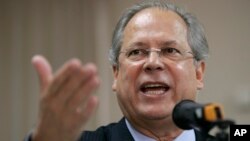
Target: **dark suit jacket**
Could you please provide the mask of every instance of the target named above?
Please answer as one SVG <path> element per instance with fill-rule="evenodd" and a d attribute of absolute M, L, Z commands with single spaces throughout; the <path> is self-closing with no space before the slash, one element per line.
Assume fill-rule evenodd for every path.
<path fill-rule="evenodd" d="M 125 118 L 123 118 L 117 123 L 112 123 L 106 126 L 99 127 L 96 131 L 84 131 L 82 135 L 79 139 L 78 141 L 134 141 L 134 140 L 127 127 L 125 122 Z M 196 141 L 217 141 L 213 137 L 206 134 L 202 134 L 201 132 L 195 131 Z M 23 140 L 26 141 L 32 141 L 31 138 L 32 133 Z"/>
<path fill-rule="evenodd" d="M 125 122 L 125 118 L 123 118 L 117 123 L 113 123 L 106 126 L 103 126 L 99 128 L 95 131 L 85 131 L 79 140 L 80 141 L 134 141 L 134 140 L 127 127 Z M 212 137 L 205 134 L 203 134 L 197 131 L 195 131 L 196 141 L 207 141 L 214 140 Z"/>

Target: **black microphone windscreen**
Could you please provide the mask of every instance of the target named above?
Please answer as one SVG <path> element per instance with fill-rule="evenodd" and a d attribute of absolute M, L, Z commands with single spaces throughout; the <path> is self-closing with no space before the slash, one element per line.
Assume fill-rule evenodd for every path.
<path fill-rule="evenodd" d="M 184 100 L 182 101 L 176 105 L 173 111 L 173 120 L 176 125 L 180 128 L 186 130 L 192 129 L 196 127 L 195 125 L 197 124 L 196 121 L 197 121 L 195 111 L 197 108 L 201 108 L 203 106 L 200 104 L 198 104 L 191 100 Z"/>

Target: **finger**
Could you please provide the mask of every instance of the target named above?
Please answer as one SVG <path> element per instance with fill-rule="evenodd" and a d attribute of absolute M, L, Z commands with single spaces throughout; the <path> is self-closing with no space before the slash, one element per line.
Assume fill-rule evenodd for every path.
<path fill-rule="evenodd" d="M 67 62 L 58 70 L 54 76 L 53 81 L 52 79 L 51 85 L 48 91 L 50 92 L 48 93 L 52 93 L 51 96 L 57 96 L 60 92 L 62 88 L 63 90 L 64 85 L 65 85 L 72 75 L 73 74 L 75 74 L 80 68 L 81 70 L 81 62 L 77 59 L 71 59 L 71 60 Z"/>
<path fill-rule="evenodd" d="M 38 74 L 40 83 L 40 90 L 43 91 L 47 87 L 49 83 L 51 78 L 52 78 L 52 72 L 51 67 L 49 63 L 43 56 L 39 55 L 34 55 L 32 59 L 32 63 L 36 70 Z"/>
<path fill-rule="evenodd" d="M 98 79 L 97 75 L 92 76 L 94 77 L 89 78 L 89 80 L 82 82 L 79 88 L 75 92 L 68 100 L 67 105 L 64 106 L 66 106 L 70 109 L 68 110 L 73 110 L 80 105 L 81 105 L 86 102 L 86 98 L 87 100 L 91 94 L 92 94 L 94 90 L 96 90 L 99 85 L 100 81 L 99 83 L 99 77 Z"/>
<path fill-rule="evenodd" d="M 89 83 L 90 79 L 96 75 L 96 67 L 92 64 L 88 64 L 75 71 L 75 73 L 71 73 L 71 74 L 67 80 L 63 85 L 61 85 L 62 88 L 58 92 L 56 100 L 61 102 L 59 103 L 63 103 L 69 99 L 74 96 L 75 93 L 79 91 L 78 89 L 83 85 L 87 85 L 85 84 Z"/>
<path fill-rule="evenodd" d="M 99 101 L 97 97 L 95 96 L 90 96 L 87 100 L 86 104 L 84 105 L 79 106 L 76 110 L 76 113 L 80 115 L 80 118 L 83 123 L 83 125 L 85 125 L 84 123 L 86 123 L 92 114 L 93 114 L 97 107 L 99 103 Z"/>

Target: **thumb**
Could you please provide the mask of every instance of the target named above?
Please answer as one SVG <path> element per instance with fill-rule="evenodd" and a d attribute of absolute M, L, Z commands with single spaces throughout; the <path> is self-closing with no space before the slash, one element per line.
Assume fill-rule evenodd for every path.
<path fill-rule="evenodd" d="M 38 74 L 40 83 L 40 90 L 43 92 L 47 87 L 52 77 L 52 72 L 51 67 L 49 63 L 43 56 L 39 55 L 34 55 L 32 59 L 32 63 L 36 70 Z"/>

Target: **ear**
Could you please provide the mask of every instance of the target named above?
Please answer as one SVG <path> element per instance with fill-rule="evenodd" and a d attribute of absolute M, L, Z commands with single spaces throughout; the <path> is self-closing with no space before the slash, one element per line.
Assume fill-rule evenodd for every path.
<path fill-rule="evenodd" d="M 196 67 L 196 75 L 197 85 L 197 89 L 200 90 L 204 87 L 204 81 L 203 83 L 204 78 L 205 66 L 205 62 L 203 61 L 199 61 L 201 62 L 197 62 Z"/>
<path fill-rule="evenodd" d="M 118 73 L 118 67 L 116 66 L 112 66 L 113 72 L 113 78 L 114 78 L 112 86 L 112 90 L 115 91 L 116 91 L 117 87 L 117 83 Z"/>

